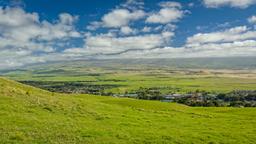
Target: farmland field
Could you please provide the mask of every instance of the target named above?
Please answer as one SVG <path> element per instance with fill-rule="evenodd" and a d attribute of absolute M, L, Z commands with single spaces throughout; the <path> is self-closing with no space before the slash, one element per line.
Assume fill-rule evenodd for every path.
<path fill-rule="evenodd" d="M 161 65 L 155 60 L 148 61 L 150 60 L 124 60 L 118 63 L 119 62 L 113 60 L 105 61 L 78 61 L 63 63 L 50 64 L 35 66 L 31 66 L 27 68 L 14 71 L 6 72 L 3 75 L 11 79 L 19 81 L 23 81 L 58 82 L 63 83 L 70 82 L 81 83 L 85 85 L 104 86 L 104 92 L 123 93 L 133 91 L 139 89 L 140 87 L 147 88 L 157 88 L 163 93 L 167 94 L 173 92 L 184 93 L 192 91 L 201 90 L 212 92 L 228 92 L 234 90 L 256 90 L 256 70 L 253 62 L 256 58 L 247 58 L 242 63 L 243 67 L 238 64 L 233 64 L 229 61 L 241 61 L 241 59 L 229 59 L 221 61 L 218 59 L 213 60 L 212 64 L 207 64 L 207 65 L 196 59 L 192 59 L 190 63 L 186 60 L 175 62 L 178 60 L 164 60 Z M 215 66 L 216 61 L 223 63 L 219 67 Z M 201 60 L 208 62 L 209 58 Z"/>

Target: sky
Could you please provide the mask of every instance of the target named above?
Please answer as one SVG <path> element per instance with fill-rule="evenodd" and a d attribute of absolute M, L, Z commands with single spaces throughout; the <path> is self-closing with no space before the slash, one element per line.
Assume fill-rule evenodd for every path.
<path fill-rule="evenodd" d="M 82 60 L 93 59 L 115 59 L 138 58 L 179 58 L 202 57 L 222 57 L 245 56 L 256 56 L 256 0 L 147 0 L 71 0 L 0 0 L 0 69 L 16 68 L 32 64 L 60 61 Z"/>

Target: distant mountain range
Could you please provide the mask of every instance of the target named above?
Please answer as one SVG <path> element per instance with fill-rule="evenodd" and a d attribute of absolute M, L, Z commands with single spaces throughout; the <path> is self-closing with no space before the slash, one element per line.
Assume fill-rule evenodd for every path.
<path fill-rule="evenodd" d="M 85 60 L 69 61 L 63 61 L 31 65 L 20 68 L 13 69 L 9 70 L 0 70 L 2 74 L 7 72 L 14 71 L 22 71 L 38 69 L 49 69 L 69 68 L 76 67 L 74 68 L 91 67 L 96 67 L 110 69 L 128 69 L 132 68 L 137 69 L 146 68 L 155 69 L 159 68 L 182 69 L 256 69 L 256 57 L 230 57 L 228 58 L 187 58 L 165 59 L 106 59 L 102 60 L 96 59 Z"/>

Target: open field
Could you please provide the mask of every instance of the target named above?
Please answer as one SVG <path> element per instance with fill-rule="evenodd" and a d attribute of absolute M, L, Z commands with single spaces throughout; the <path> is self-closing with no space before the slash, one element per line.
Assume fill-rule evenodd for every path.
<path fill-rule="evenodd" d="M 52 93 L 21 84 L 5 79 L 0 78 L 0 85 L 1 86 L 0 93 L 0 136 L 1 134 L 0 143 L 119 143 L 208 143 L 254 143 L 256 138 L 256 118 L 256 113 L 255 108 L 194 108 L 172 103 L 164 103 L 153 101 L 149 101 L 120 98 L 104 97 L 88 95 L 69 95 Z"/>
<path fill-rule="evenodd" d="M 6 72 L 2 74 L 11 79 L 19 81 L 40 81 L 63 82 L 61 83 L 70 82 L 82 83 L 86 85 L 105 86 L 104 92 L 121 93 L 133 91 L 139 89 L 140 87 L 147 88 L 157 88 L 163 93 L 168 93 L 175 92 L 184 93 L 192 91 L 201 90 L 212 92 L 228 92 L 234 90 L 256 90 L 256 71 L 253 62 L 246 64 L 250 66 L 241 67 L 236 65 L 228 69 L 223 69 L 229 66 L 228 65 L 231 60 L 227 59 L 218 69 L 214 64 L 203 65 L 200 68 L 201 63 L 192 61 L 191 64 L 183 65 L 179 63 L 176 64 L 172 61 L 163 61 L 162 65 L 157 61 L 153 61 L 150 63 L 147 61 L 140 62 L 135 60 L 130 62 L 122 61 L 119 63 L 116 61 L 98 61 L 90 62 L 78 61 L 63 63 L 58 63 L 35 66 L 31 66 L 25 69 Z M 196 67 L 194 69 L 190 68 L 194 66 Z M 250 59 L 244 62 L 252 60 Z"/>

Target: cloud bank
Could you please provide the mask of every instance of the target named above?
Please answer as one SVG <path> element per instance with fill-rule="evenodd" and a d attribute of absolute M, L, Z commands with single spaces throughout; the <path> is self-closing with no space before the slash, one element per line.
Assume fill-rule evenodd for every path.
<path fill-rule="evenodd" d="M 216 8 L 226 6 L 234 7 L 238 8 L 242 8 L 243 9 L 248 7 L 254 4 L 256 4 L 256 0 L 203 0 L 204 3 L 206 7 L 212 8 Z"/>
<path fill-rule="evenodd" d="M 76 27 L 76 24 L 79 20 L 79 16 L 61 12 L 56 20 L 48 21 L 42 18 L 39 13 L 33 12 L 27 12 L 23 9 L 18 7 L 0 7 L 0 69 L 12 68 L 29 64 L 46 62 L 94 58 L 102 59 L 113 58 L 171 58 L 194 57 L 211 57 L 244 56 L 256 56 L 256 30 L 253 28 L 256 24 L 256 17 L 253 15 L 245 19 L 249 25 L 240 25 L 227 28 L 223 27 L 217 31 L 196 33 L 187 37 L 181 46 L 174 47 L 172 43 L 178 28 L 178 22 L 190 15 L 190 12 L 183 7 L 181 3 L 168 1 L 158 3 L 155 10 L 145 10 L 143 1 L 128 0 L 128 1 L 116 7 L 105 14 L 104 13 L 98 21 L 93 21 L 82 30 Z M 221 0 L 204 0 L 203 3 L 206 7 L 215 8 L 225 6 L 240 8 L 245 9 L 256 2 L 253 0 Z M 80 45 L 73 44 L 74 39 L 82 41 Z"/>

